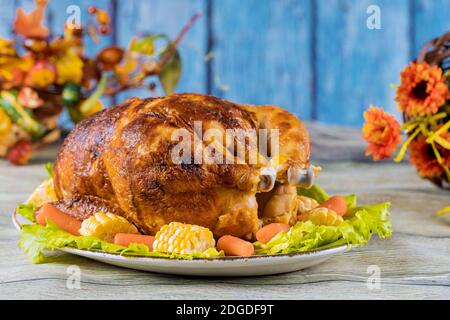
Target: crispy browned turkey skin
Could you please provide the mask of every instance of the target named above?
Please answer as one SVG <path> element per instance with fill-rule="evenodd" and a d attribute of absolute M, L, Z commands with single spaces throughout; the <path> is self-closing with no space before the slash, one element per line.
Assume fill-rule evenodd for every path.
<path fill-rule="evenodd" d="M 162 225 L 174 221 L 200 225 L 210 228 L 216 237 L 227 234 L 251 240 L 262 223 L 277 222 L 294 223 L 296 214 L 295 201 L 295 184 L 302 179 L 298 174 L 309 167 L 310 145 L 308 134 L 301 122 L 294 116 L 281 108 L 270 106 L 239 105 L 210 96 L 194 94 L 176 94 L 167 97 L 143 100 L 135 98 L 115 107 L 107 109 L 79 123 L 64 141 L 55 163 L 54 178 L 56 192 L 59 199 L 56 206 L 80 220 L 84 219 L 98 211 L 110 211 L 124 216 L 147 234 L 155 234 Z M 276 161 L 252 164 L 174 164 L 170 155 L 178 142 L 172 140 L 172 133 L 179 128 L 185 128 L 194 135 L 194 121 L 202 121 L 202 131 L 213 128 L 223 132 L 227 129 L 279 129 L 280 149 Z"/>

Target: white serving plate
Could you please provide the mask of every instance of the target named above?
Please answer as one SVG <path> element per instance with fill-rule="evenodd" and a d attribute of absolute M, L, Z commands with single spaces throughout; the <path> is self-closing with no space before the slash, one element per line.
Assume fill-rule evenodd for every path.
<path fill-rule="evenodd" d="M 263 255 L 247 257 L 224 257 L 209 259 L 194 259 L 190 260 L 165 258 L 159 257 L 132 257 L 95 251 L 84 250 L 72 248 L 62 248 L 57 250 L 76 255 L 81 256 L 108 264 L 126 268 L 159 273 L 192 276 L 256 276 L 277 274 L 291 272 L 300 270 L 320 264 L 333 257 L 346 251 L 347 246 L 342 246 L 320 250 L 287 254 L 267 255 Z M 13 223 L 19 231 L 21 226 L 15 211 L 12 216 Z"/>
<path fill-rule="evenodd" d="M 225 257 L 210 259 L 196 259 L 190 260 L 148 257 L 130 257 L 93 251 L 82 250 L 71 248 L 64 248 L 59 250 L 69 253 L 85 257 L 105 263 L 117 266 L 133 269 L 159 273 L 193 276 L 256 276 L 277 274 L 291 272 L 300 270 L 317 265 L 345 251 L 347 246 L 340 246 L 338 247 L 322 250 L 300 253 L 244 257 Z"/>

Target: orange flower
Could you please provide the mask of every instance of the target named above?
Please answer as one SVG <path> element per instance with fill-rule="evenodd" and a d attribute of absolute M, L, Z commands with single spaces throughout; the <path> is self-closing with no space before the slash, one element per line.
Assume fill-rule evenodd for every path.
<path fill-rule="evenodd" d="M 402 71 L 401 76 L 401 83 L 397 90 L 396 94 L 395 101 L 399 103 L 398 108 L 403 111 L 412 116 L 417 115 L 435 114 L 438 110 L 450 97 L 450 93 L 445 81 L 442 70 L 436 66 L 431 66 L 427 63 L 419 63 L 413 62 Z"/>
<path fill-rule="evenodd" d="M 400 125 L 393 116 L 385 112 L 382 108 L 371 107 L 363 114 L 366 121 L 362 129 L 363 137 L 369 144 L 365 155 L 372 155 L 374 160 L 383 160 L 392 156 L 401 140 L 401 134 Z"/>
<path fill-rule="evenodd" d="M 426 142 L 426 138 L 420 137 L 410 143 L 409 147 L 410 151 L 410 161 L 416 168 L 420 176 L 427 178 L 438 177 L 442 175 L 444 171 L 443 167 L 438 161 L 434 153 L 431 145 Z"/>

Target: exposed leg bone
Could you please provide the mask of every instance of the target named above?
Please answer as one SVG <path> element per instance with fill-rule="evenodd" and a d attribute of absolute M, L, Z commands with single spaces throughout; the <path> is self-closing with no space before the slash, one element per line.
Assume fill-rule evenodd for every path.
<path fill-rule="evenodd" d="M 287 172 L 287 177 L 288 183 L 289 185 L 293 185 L 305 188 L 308 188 L 312 186 L 314 178 L 314 172 L 313 168 L 310 167 L 306 168 L 301 168 L 289 167 L 288 171 Z"/>
<path fill-rule="evenodd" d="M 260 181 L 258 185 L 258 191 L 263 192 L 267 192 L 272 190 L 275 184 L 277 174 L 274 168 L 270 167 L 266 167 L 261 170 Z"/>

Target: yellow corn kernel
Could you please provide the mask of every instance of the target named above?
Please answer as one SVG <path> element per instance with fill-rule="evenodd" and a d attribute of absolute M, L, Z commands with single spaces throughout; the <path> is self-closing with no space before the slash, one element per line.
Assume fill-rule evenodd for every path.
<path fill-rule="evenodd" d="M 208 249 L 215 247 L 215 241 L 212 232 L 207 228 L 196 225 L 185 224 L 177 222 L 172 222 L 165 225 L 157 232 L 153 246 L 153 250 L 160 252 L 186 254 L 190 254 L 196 252 L 203 252 Z"/>
<path fill-rule="evenodd" d="M 32 193 L 28 199 L 27 198 L 26 204 L 28 204 L 32 205 L 36 207 L 39 207 L 46 203 L 52 202 L 57 200 L 56 194 L 54 188 L 53 180 L 54 179 L 50 178 L 41 183 Z"/>
<path fill-rule="evenodd" d="M 313 209 L 314 209 L 319 206 L 319 203 L 314 199 L 307 197 L 303 196 L 299 196 L 297 197 L 298 203 L 298 213 L 301 214 L 305 214 Z"/>
<path fill-rule="evenodd" d="M 301 220 L 304 221 L 308 221 L 308 220 L 317 225 L 321 225 L 336 226 L 342 223 L 343 222 L 343 218 L 337 214 L 337 213 L 330 209 L 321 207 L 318 207 L 306 213 L 301 215 Z"/>
<path fill-rule="evenodd" d="M 124 218 L 109 212 L 107 213 L 98 212 L 94 215 L 83 221 L 81 227 L 79 231 L 81 235 L 86 236 L 92 236 L 103 240 L 109 242 L 114 242 L 114 238 L 117 233 L 126 233 L 139 234 L 139 233 L 136 227 Z"/>

